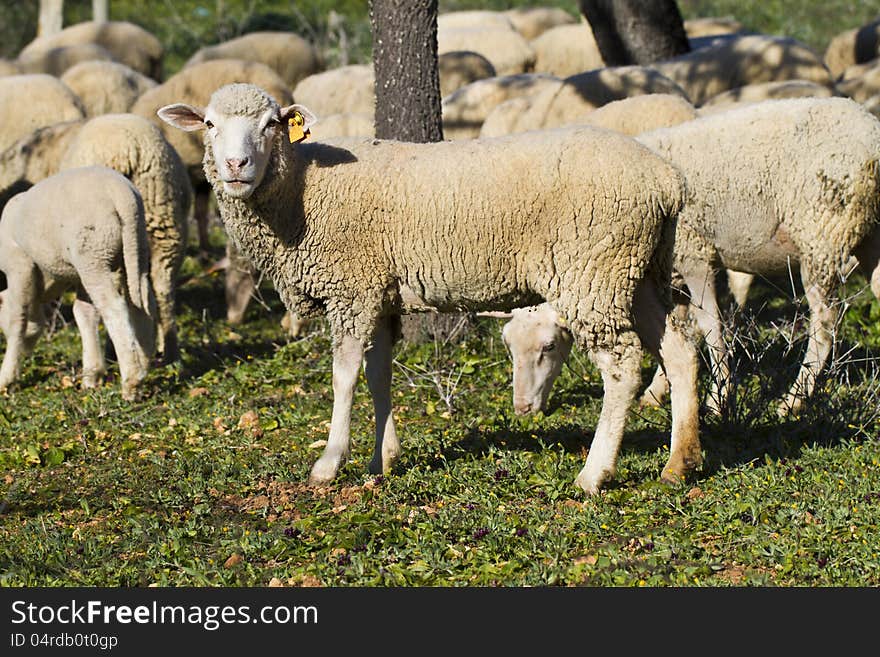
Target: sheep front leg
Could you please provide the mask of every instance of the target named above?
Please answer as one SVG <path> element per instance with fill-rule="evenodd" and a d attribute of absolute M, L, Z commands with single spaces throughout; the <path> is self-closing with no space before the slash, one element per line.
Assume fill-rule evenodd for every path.
<path fill-rule="evenodd" d="M 313 466 L 308 481 L 309 485 L 316 486 L 326 485 L 334 479 L 350 453 L 350 426 L 354 392 L 365 351 L 360 341 L 348 334 L 344 334 L 334 343 L 332 373 L 333 395 L 333 407 L 328 442 L 321 456 Z"/>
<path fill-rule="evenodd" d="M 625 421 L 640 384 L 640 363 L 641 349 L 638 338 L 635 333 L 630 331 L 624 334 L 626 341 L 621 340 L 623 345 L 620 353 L 605 351 L 591 354 L 592 360 L 600 370 L 603 379 L 604 391 L 602 407 L 594 436 L 585 465 L 576 478 L 574 482 L 588 494 L 597 494 L 603 483 L 612 478 L 616 470 L 616 462 L 619 449 L 623 437 Z"/>
<path fill-rule="evenodd" d="M 83 371 L 82 384 L 84 388 L 93 388 L 97 386 L 106 370 L 106 364 L 100 344 L 99 330 L 100 316 L 94 305 L 78 297 L 74 302 L 73 313 L 81 338 L 83 354 Z"/>
<path fill-rule="evenodd" d="M 373 401 L 376 425 L 376 439 L 374 453 L 369 468 L 370 473 L 375 474 L 389 473 L 400 452 L 400 445 L 396 430 L 392 413 L 391 396 L 392 362 L 392 337 L 389 325 L 389 320 L 385 320 L 376 332 L 372 346 L 366 353 L 366 361 L 365 374 Z"/>
<path fill-rule="evenodd" d="M 5 390 L 17 379 L 20 373 L 22 360 L 26 353 L 25 337 L 27 326 L 27 311 L 21 307 L 11 308 L 8 296 L 3 301 L 3 328 L 6 335 L 7 344 L 0 371 L 0 390 Z"/>

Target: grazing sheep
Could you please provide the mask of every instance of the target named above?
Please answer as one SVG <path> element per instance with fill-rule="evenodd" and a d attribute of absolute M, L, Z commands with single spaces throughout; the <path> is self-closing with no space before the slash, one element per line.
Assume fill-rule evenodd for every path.
<path fill-rule="evenodd" d="M 3 151 L 19 139 L 28 135 L 38 128 L 60 122 L 84 118 L 84 110 L 81 102 L 71 90 L 55 77 L 45 74 L 28 74 L 0 78 L 0 151 Z"/>
<path fill-rule="evenodd" d="M 303 78 L 321 71 L 324 67 L 323 59 L 315 46 L 299 35 L 291 32 L 273 31 L 254 32 L 213 45 L 200 48 L 184 63 L 184 68 L 206 61 L 218 59 L 235 59 L 262 63 L 273 69 L 291 90 Z"/>
<path fill-rule="evenodd" d="M 880 56 L 880 19 L 859 27 L 845 31 L 832 38 L 824 54 L 824 61 L 834 78 L 837 79 L 848 67 L 866 62 Z"/>
<path fill-rule="evenodd" d="M 43 51 L 38 51 L 28 54 L 21 54 L 18 58 L 17 62 L 24 73 L 43 73 L 59 77 L 72 67 L 82 62 L 97 61 L 114 61 L 113 56 L 104 48 L 94 43 L 85 43 L 58 47 Z"/>
<path fill-rule="evenodd" d="M 536 54 L 527 41 L 508 22 L 508 27 L 496 27 L 446 28 L 438 25 L 438 55 L 453 51 L 467 50 L 479 53 L 490 61 L 498 75 L 509 75 L 533 71 Z"/>
<path fill-rule="evenodd" d="M 470 51 L 450 51 L 438 56 L 438 69 L 440 84 L 440 91 L 441 97 L 445 97 L 464 86 L 477 80 L 496 77 L 497 74 L 494 67 L 488 59 L 478 53 Z"/>
<path fill-rule="evenodd" d="M 92 117 L 104 114 L 127 113 L 141 95 L 157 86 L 157 82 L 123 64 L 105 61 L 87 61 L 75 65 L 64 72 L 60 79 L 80 98 L 87 116 Z"/>
<path fill-rule="evenodd" d="M 519 7 L 502 12 L 503 16 L 509 20 L 515 29 L 528 41 L 533 41 L 549 30 L 559 26 L 572 24 L 578 22 L 576 18 L 563 9 L 554 7 Z"/>
<path fill-rule="evenodd" d="M 688 201 L 679 216 L 675 245 L 675 268 L 689 290 L 691 311 L 710 348 L 716 377 L 712 402 L 724 402 L 729 391 L 727 349 L 723 340 L 714 284 L 714 274 L 721 266 L 747 274 L 782 274 L 792 265 L 798 267 L 811 313 L 808 344 L 799 374 L 778 409 L 781 414 L 799 411 L 814 389 L 817 378 L 829 354 L 837 311 L 833 310 L 835 287 L 851 272 L 853 255 L 870 280 L 873 293 L 880 299 L 880 122 L 856 103 L 843 98 L 764 101 L 643 135 L 638 139 L 680 167 L 685 174 L 689 192 Z M 532 367 L 537 342 L 521 339 L 510 347 L 516 365 Z M 659 371 L 643 397 L 643 403 L 659 403 L 666 393 L 666 382 Z M 530 316 L 519 315 L 506 335 L 510 338 L 529 334 Z M 553 319 L 553 311 L 544 308 L 540 314 L 544 324 L 535 328 L 542 340 L 559 341 L 545 325 Z M 544 363 L 548 376 L 557 370 Z"/>
<path fill-rule="evenodd" d="M 485 120 L 495 107 L 511 99 L 518 97 L 529 97 L 548 87 L 557 88 L 561 81 L 553 76 L 538 74 L 517 74 L 519 75 L 501 76 L 480 80 L 465 86 L 441 100 L 441 107 L 444 137 L 449 140 L 477 138 Z"/>
<path fill-rule="evenodd" d="M 710 45 L 672 59 L 652 64 L 654 68 L 680 86 L 695 106 L 700 106 L 710 98 L 728 90 L 751 84 L 787 80 L 806 80 L 831 88 L 833 84 L 831 75 L 819 56 L 807 46 L 791 38 L 762 35 L 745 35 L 714 40 Z"/>
<path fill-rule="evenodd" d="M 683 183 L 677 170 L 632 139 L 607 131 L 584 127 L 488 140 L 418 144 L 379 140 L 345 140 L 334 143 L 291 144 L 285 128 L 298 111 L 308 127 L 314 117 L 302 106 L 281 107 L 254 85 L 230 85 L 216 91 L 205 111 L 180 103 L 160 109 L 162 119 L 190 132 L 206 128 L 205 171 L 214 188 L 227 232 L 257 267 L 272 279 L 287 308 L 307 316 L 324 310 L 333 334 L 333 412 L 328 446 L 311 471 L 310 482 L 324 485 L 333 479 L 349 454 L 352 396 L 363 358 L 376 416 L 376 444 L 370 468 L 373 473 L 389 471 L 400 450 L 391 410 L 391 349 L 402 312 L 430 308 L 442 311 L 503 309 L 548 300 L 565 313 L 579 346 L 592 353 L 605 379 L 605 398 L 589 456 L 575 483 L 591 495 L 613 474 L 625 419 L 638 385 L 642 345 L 664 355 L 673 395 L 671 456 L 662 476 L 675 481 L 700 462 L 696 397 L 696 352 L 671 315 L 668 293 L 674 220 L 684 196 Z"/>
<path fill-rule="evenodd" d="M 106 166 L 122 174 L 134 184 L 143 199 L 146 229 L 150 248 L 150 277 L 157 301 L 157 318 L 159 325 L 158 348 L 166 362 L 175 361 L 179 355 L 174 307 L 175 301 L 175 284 L 186 246 L 187 227 L 186 222 L 192 198 L 192 191 L 185 168 L 178 155 L 165 139 L 157 126 L 141 117 L 130 114 L 107 114 L 92 119 L 61 123 L 38 130 L 0 154 L 0 209 L 9 196 L 65 169 L 95 165 Z"/>
<path fill-rule="evenodd" d="M 139 26 L 126 21 L 113 21 L 101 22 L 87 21 L 72 25 L 55 34 L 39 37 L 30 42 L 19 54 L 20 60 L 38 57 L 44 53 L 60 47 L 93 44 L 104 48 L 114 59 L 155 80 L 162 80 L 162 62 L 164 51 L 162 44 L 155 36 Z"/>
<path fill-rule="evenodd" d="M 264 64 L 239 60 L 210 60 L 181 70 L 163 83 L 143 94 L 131 108 L 131 112 L 158 124 L 165 137 L 178 153 L 189 172 L 192 186 L 195 193 L 194 219 L 197 226 L 199 247 L 203 250 L 209 249 L 208 216 L 210 188 L 205 181 L 201 165 L 204 149 L 201 138 L 172 129 L 157 118 L 156 111 L 161 107 L 180 98 L 197 105 L 206 104 L 212 92 L 223 85 L 235 82 L 247 81 L 265 89 L 280 103 L 291 103 L 291 92 L 282 79 L 270 68 Z"/>
<path fill-rule="evenodd" d="M 154 346 L 154 300 L 149 278 L 149 250 L 146 239 L 141 198 L 134 186 L 119 173 L 101 166 L 68 170 L 44 180 L 9 201 L 0 216 L 0 268 L 7 277 L 7 288 L 0 295 L 0 324 L 8 343 L 0 371 L 0 389 L 7 389 L 20 375 L 22 358 L 32 350 L 46 323 L 42 305 L 59 297 L 65 289 L 76 288 L 77 296 L 73 310 L 83 344 L 83 387 L 96 387 L 106 368 L 97 330 L 102 318 L 118 357 L 124 399 L 133 399 L 147 373 Z"/>
<path fill-rule="evenodd" d="M 766 100 L 807 97 L 813 97 L 820 98 L 838 95 L 833 88 L 813 82 L 804 80 L 789 80 L 785 81 L 770 82 L 747 85 L 726 91 L 708 99 L 699 110 L 700 116 L 720 111 L 726 111 L 736 105 L 759 102 Z"/>
<path fill-rule="evenodd" d="M 605 64 L 588 21 L 578 23 L 562 25 L 549 29 L 530 42 L 536 56 L 533 72 L 550 74 L 562 78 L 603 67 Z"/>
<path fill-rule="evenodd" d="M 543 128 L 549 128 L 578 123 L 596 109 L 613 101 L 645 94 L 659 94 L 685 96 L 684 92 L 674 83 L 650 67 L 625 66 L 601 68 L 567 78 L 554 85 L 548 84 L 539 92 L 526 99 L 516 98 L 497 106 L 485 119 L 483 136 L 509 134 Z"/>

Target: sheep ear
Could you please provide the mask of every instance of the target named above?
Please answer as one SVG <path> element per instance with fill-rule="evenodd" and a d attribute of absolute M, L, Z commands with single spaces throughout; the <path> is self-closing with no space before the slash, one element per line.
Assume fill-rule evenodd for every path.
<path fill-rule="evenodd" d="M 316 123 L 317 119 L 313 113 L 305 107 L 297 104 L 293 104 L 280 110 L 280 115 L 282 122 L 286 120 L 288 124 L 289 139 L 291 143 L 299 142 L 307 138 L 310 133 L 310 127 Z"/>
<path fill-rule="evenodd" d="M 185 131 L 194 131 L 202 129 L 205 127 L 203 111 L 186 104 L 179 103 L 162 107 L 157 111 L 157 115 L 165 122 L 175 127 Z"/>

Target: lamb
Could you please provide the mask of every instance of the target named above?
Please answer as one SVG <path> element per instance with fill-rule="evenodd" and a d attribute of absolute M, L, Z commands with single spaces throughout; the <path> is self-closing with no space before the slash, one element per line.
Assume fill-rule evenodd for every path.
<path fill-rule="evenodd" d="M 161 119 L 190 132 L 206 128 L 204 172 L 212 182 L 227 232 L 257 267 L 272 279 L 287 308 L 307 317 L 323 310 L 333 333 L 334 404 L 328 445 L 311 470 L 312 485 L 330 483 L 349 454 L 352 396 L 363 357 L 376 418 L 376 442 L 370 472 L 388 472 L 400 451 L 390 403 L 391 351 L 402 312 L 434 307 L 441 311 L 502 309 L 547 300 L 566 314 L 578 345 L 593 354 L 605 380 L 605 398 L 589 456 L 575 483 L 591 495 L 613 474 L 625 419 L 637 387 L 642 346 L 663 355 L 674 397 L 671 455 L 662 476 L 676 481 L 700 462 L 696 392 L 696 351 L 670 310 L 668 293 L 674 220 L 684 196 L 683 180 L 676 169 L 633 140 L 606 130 L 579 128 L 477 141 L 412 144 L 381 140 L 341 140 L 335 143 L 291 143 L 285 128 L 298 113 L 307 129 L 315 117 L 303 106 L 281 107 L 259 87 L 235 84 L 217 90 L 205 110 L 178 103 L 159 110 Z"/>
<path fill-rule="evenodd" d="M 674 267 L 689 290 L 693 315 L 706 339 L 717 375 L 715 391 L 721 404 L 729 393 L 727 351 L 722 336 L 714 285 L 714 271 L 721 266 L 752 274 L 784 274 L 791 263 L 798 266 L 811 314 L 808 345 L 798 377 L 778 408 L 781 415 L 799 412 L 815 387 L 817 378 L 829 354 L 836 312 L 832 308 L 835 286 L 851 272 L 851 255 L 870 279 L 872 292 L 880 299 L 880 163 L 880 122 L 856 103 L 845 98 L 807 99 L 762 102 L 642 135 L 637 139 L 682 168 L 690 193 L 677 227 Z M 536 346 L 521 339 L 510 348 L 515 362 L 533 362 Z M 659 372 L 643 398 L 644 403 L 659 403 L 665 394 L 665 382 Z M 529 334 L 527 314 L 513 317 L 514 327 L 504 330 L 509 337 Z M 559 341 L 546 328 L 538 327 L 542 340 Z M 540 315 L 545 323 L 552 320 L 553 311 L 545 308 Z M 525 399 L 526 390 L 514 392 Z"/>
<path fill-rule="evenodd" d="M 84 107 L 87 116 L 92 117 L 105 114 L 127 113 L 137 100 L 141 96 L 158 85 L 156 81 L 119 62 L 87 61 L 75 65 L 64 72 L 60 79 L 78 96 Z"/>
<path fill-rule="evenodd" d="M 21 361 L 33 348 L 46 323 L 41 304 L 57 299 L 65 289 L 76 287 L 77 295 L 73 310 L 83 345 L 83 388 L 96 387 L 106 369 L 98 333 L 98 321 L 102 318 L 119 360 L 123 398 L 133 400 L 147 372 L 154 347 L 154 300 L 149 278 L 149 248 L 146 241 L 142 202 L 136 188 L 119 173 L 104 167 L 88 167 L 62 172 L 13 197 L 0 215 L 0 269 L 6 275 L 8 286 L 0 295 L 0 325 L 8 340 L 0 372 L 0 389 L 7 389 L 20 375 Z"/>
<path fill-rule="evenodd" d="M 117 61 L 157 81 L 162 80 L 162 62 L 164 55 L 164 49 L 160 41 L 148 31 L 135 24 L 124 21 L 111 21 L 103 22 L 87 21 L 72 25 L 54 34 L 38 37 L 29 43 L 19 54 L 19 58 L 29 59 L 59 47 L 91 44 L 102 47 Z"/>
<path fill-rule="evenodd" d="M 0 151 L 3 151 L 19 139 L 39 128 L 59 122 L 84 118 L 84 110 L 80 101 L 70 89 L 56 78 L 46 74 L 27 74 L 0 78 Z"/>
<path fill-rule="evenodd" d="M 95 165 L 108 167 L 122 174 L 134 184 L 143 200 L 146 229 L 150 250 L 150 279 L 157 301 L 158 349 L 167 363 L 179 358 L 179 350 L 174 309 L 177 276 L 183 259 L 187 236 L 187 219 L 192 199 L 192 191 L 185 168 L 178 155 L 165 139 L 158 127 L 143 118 L 129 114 L 107 114 L 92 119 L 61 123 L 37 131 L 0 154 L 0 209 L 5 198 L 16 191 L 30 186 L 65 169 Z"/>
<path fill-rule="evenodd" d="M 270 31 L 254 32 L 213 45 L 200 48 L 184 63 L 184 68 L 206 61 L 218 59 L 236 59 L 262 63 L 273 69 L 290 89 L 294 88 L 299 81 L 308 76 L 320 72 L 324 67 L 323 59 L 315 46 L 304 38 L 292 32 Z"/>

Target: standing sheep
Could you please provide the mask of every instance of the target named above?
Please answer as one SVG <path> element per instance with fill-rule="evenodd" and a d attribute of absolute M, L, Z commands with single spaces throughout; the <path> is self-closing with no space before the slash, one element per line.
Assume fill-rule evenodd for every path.
<path fill-rule="evenodd" d="M 0 152 L 8 148 L 19 139 L 28 135 L 36 129 L 56 123 L 84 118 L 84 110 L 80 101 L 70 89 L 55 77 L 45 74 L 27 74 L 0 78 Z"/>
<path fill-rule="evenodd" d="M 184 64 L 184 68 L 206 61 L 220 59 L 237 59 L 265 64 L 274 70 L 289 88 L 294 88 L 299 81 L 308 76 L 319 72 L 325 67 L 322 58 L 316 47 L 304 38 L 292 32 L 270 31 L 249 33 L 211 46 L 200 47 Z"/>
<path fill-rule="evenodd" d="M 696 393 L 696 351 L 667 310 L 674 219 L 683 200 L 683 182 L 677 170 L 633 140 L 609 131 L 581 128 L 478 141 L 417 144 L 378 140 L 351 140 L 328 144 L 291 144 L 286 126 L 299 112 L 307 129 L 314 117 L 300 105 L 283 108 L 256 86 L 236 84 L 218 89 L 205 111 L 180 103 L 160 109 L 161 118 L 188 132 L 206 129 L 204 172 L 213 185 L 228 234 L 274 283 L 287 308 L 307 316 L 324 310 L 333 334 L 333 411 L 327 448 L 311 470 L 310 483 L 323 485 L 333 480 L 349 453 L 352 398 L 363 358 L 376 417 L 376 443 L 370 471 L 387 472 L 401 451 L 391 413 L 391 352 L 402 312 L 434 307 L 440 311 L 502 309 L 546 299 L 567 315 L 578 344 L 592 353 L 605 381 L 605 398 L 589 456 L 575 483 L 592 495 L 614 472 L 625 419 L 639 383 L 642 344 L 663 357 L 673 389 L 671 457 L 663 472 L 664 479 L 677 480 L 700 462 Z"/>
<path fill-rule="evenodd" d="M 0 372 L 0 389 L 6 389 L 19 377 L 22 357 L 29 353 L 46 325 L 42 305 L 59 297 L 64 290 L 75 287 L 78 292 L 73 311 L 83 344 L 83 387 L 95 387 L 106 369 L 98 333 L 99 318 L 103 320 L 119 360 L 123 398 L 133 400 L 140 382 L 145 378 L 154 347 L 154 301 L 149 279 L 149 250 L 146 240 L 140 195 L 131 183 L 117 172 L 103 167 L 88 167 L 59 173 L 12 198 L 0 215 L 0 269 L 6 275 L 8 286 L 0 295 L 0 325 L 8 340 Z"/>
<path fill-rule="evenodd" d="M 127 113 L 142 94 L 157 86 L 157 82 L 121 63 L 100 61 L 87 61 L 75 65 L 64 72 L 61 79 L 81 100 L 87 116 L 92 117 L 104 114 Z"/>
<path fill-rule="evenodd" d="M 848 98 L 766 101 L 642 135 L 639 140 L 683 169 L 690 194 L 679 219 L 675 245 L 675 268 L 689 289 L 691 310 L 710 348 L 716 378 L 715 391 L 720 394 L 711 401 L 724 403 L 728 390 L 728 361 L 714 285 L 714 274 L 721 266 L 752 274 L 784 274 L 792 264 L 798 267 L 811 314 L 807 349 L 797 378 L 778 409 L 780 413 L 798 412 L 811 394 L 831 348 L 836 312 L 833 308 L 835 287 L 850 273 L 853 254 L 870 281 L 873 293 L 880 299 L 880 121 Z M 646 403 L 658 403 L 666 393 L 666 383 L 659 371 L 642 400 Z M 534 347 L 521 338 L 510 348 L 514 358 L 527 366 L 533 359 Z M 528 335 L 531 319 L 526 315 L 515 316 L 505 334 L 514 337 Z M 546 321 L 553 313 L 545 308 L 541 317 Z"/>

